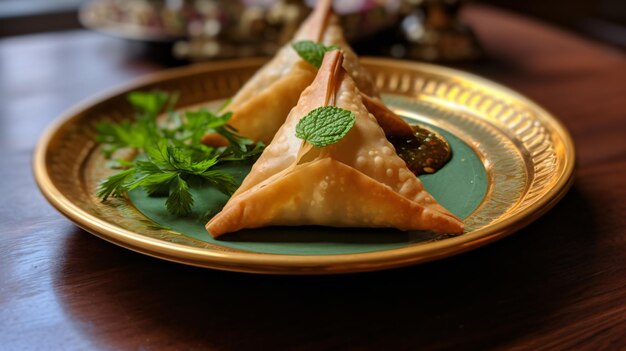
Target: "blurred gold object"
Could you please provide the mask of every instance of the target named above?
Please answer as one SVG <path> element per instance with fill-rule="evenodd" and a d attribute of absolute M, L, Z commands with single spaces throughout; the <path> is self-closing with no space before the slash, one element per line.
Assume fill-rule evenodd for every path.
<path fill-rule="evenodd" d="M 175 57 L 197 61 L 253 56 L 269 56 L 291 39 L 297 28 L 310 11 L 314 1 L 302 0 L 93 0 L 81 8 L 79 18 L 85 27 L 112 35 L 130 39 L 152 42 L 174 42 L 173 51 Z M 337 1 L 334 6 L 341 18 L 347 39 L 363 39 L 397 23 L 400 17 L 399 6 L 402 0 L 358 0 L 356 1 Z"/>
<path fill-rule="evenodd" d="M 280 47 L 290 40 L 301 22 L 307 16 L 314 1 L 302 0 L 95 0 L 86 4 L 80 11 L 80 20 L 86 27 L 113 35 L 131 39 L 156 42 L 174 42 L 173 53 L 177 58 L 195 61 L 211 60 L 255 56 L 270 56 Z M 481 54 L 480 47 L 471 30 L 456 18 L 464 0 L 354 0 L 350 1 L 335 1 L 334 7 L 341 19 L 346 36 L 361 54 L 378 55 L 429 61 L 457 61 L 478 58 Z"/>
<path fill-rule="evenodd" d="M 269 56 L 275 53 L 278 48 L 291 39 L 297 28 L 308 12 L 307 8 L 299 1 L 285 0 L 276 0 L 267 2 L 250 2 L 245 5 L 234 6 L 221 3 L 220 11 L 224 14 L 230 14 L 228 21 L 220 20 L 221 16 L 213 18 L 203 18 L 191 25 L 187 38 L 176 42 L 173 50 L 176 57 L 196 61 L 255 56 Z M 216 1 L 210 1 L 214 6 L 218 6 Z"/>
<path fill-rule="evenodd" d="M 128 91 L 162 89 L 180 92 L 179 108 L 204 105 L 232 96 L 241 86 L 265 61 L 257 59 L 238 60 L 198 65 L 156 73 L 83 104 L 64 114 L 42 137 L 36 149 L 33 163 L 35 178 L 42 192 L 51 204 L 82 228 L 106 240 L 138 252 L 172 261 L 209 268 L 247 272 L 281 274 L 326 274 L 376 270 L 426 262 L 450 256 L 479 247 L 508 235 L 536 220 L 562 198 L 572 184 L 575 158 L 574 146 L 566 129 L 550 114 L 528 99 L 500 85 L 470 74 L 444 67 L 397 60 L 364 58 L 362 62 L 371 74 L 389 106 L 403 116 L 435 125 L 459 137 L 479 155 L 487 172 L 488 190 L 480 206 L 464 220 L 466 233 L 456 237 L 411 244 L 401 248 L 354 254 L 319 255 L 269 254 L 239 250 L 197 239 L 156 226 L 129 203 L 121 200 L 104 204 L 95 195 L 96 186 L 109 171 L 95 141 L 95 126 L 98 121 L 131 119 L 133 112 L 126 99 Z M 426 108 L 431 112 L 421 114 L 416 106 Z"/>
<path fill-rule="evenodd" d="M 428 61 L 460 61 L 476 59 L 482 55 L 482 51 L 474 34 L 469 27 L 459 21 L 458 13 L 465 0 L 406 0 L 408 13 L 401 21 L 398 27 L 398 40 L 389 47 L 388 54 L 396 58 L 407 58 Z"/>

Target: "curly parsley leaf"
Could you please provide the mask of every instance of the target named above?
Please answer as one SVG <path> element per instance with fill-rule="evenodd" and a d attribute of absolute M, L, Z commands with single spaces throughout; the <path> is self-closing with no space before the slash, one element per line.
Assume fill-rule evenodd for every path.
<path fill-rule="evenodd" d="M 308 142 L 316 147 L 324 147 L 335 143 L 342 139 L 349 131 L 353 126 L 355 122 L 355 116 L 353 112 L 333 106 L 326 106 L 314 109 L 301 119 L 296 126 L 296 136 Z"/>
<path fill-rule="evenodd" d="M 326 46 L 309 40 L 305 40 L 292 43 L 292 48 L 297 52 L 300 57 L 317 68 L 320 68 L 324 57 L 325 53 L 338 49 L 338 47 L 334 45 L 330 46 Z"/>

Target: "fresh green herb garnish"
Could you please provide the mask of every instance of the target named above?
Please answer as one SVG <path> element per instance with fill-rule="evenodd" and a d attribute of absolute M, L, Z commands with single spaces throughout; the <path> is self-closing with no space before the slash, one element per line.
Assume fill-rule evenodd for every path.
<path fill-rule="evenodd" d="M 107 158 L 111 157 L 113 153 L 119 149 L 128 147 L 139 149 L 143 148 L 146 143 L 158 129 L 156 121 L 156 117 L 163 109 L 170 108 L 177 102 L 177 96 L 159 91 L 153 92 L 133 92 L 127 95 L 128 101 L 135 107 L 136 113 L 134 121 L 123 121 L 119 123 L 103 122 L 96 125 L 96 139 L 99 143 L 104 144 L 103 152 Z"/>
<path fill-rule="evenodd" d="M 333 106 L 327 106 L 314 109 L 301 119 L 296 126 L 296 136 L 301 139 L 305 140 L 314 146 L 319 147 L 323 147 L 337 142 L 343 138 L 353 126 L 355 122 L 355 116 L 353 112 Z"/>
<path fill-rule="evenodd" d="M 297 52 L 300 57 L 311 64 L 317 68 L 320 68 L 324 57 L 325 53 L 338 49 L 338 47 L 334 45 L 330 46 L 325 46 L 322 44 L 307 40 L 292 43 L 292 48 Z"/>
<path fill-rule="evenodd" d="M 214 167 L 223 162 L 250 160 L 255 159 L 263 150 L 264 146 L 238 135 L 227 123 L 232 113 L 215 114 L 205 109 L 181 114 L 172 111 L 176 96 L 162 92 L 138 92 L 129 94 L 128 99 L 136 110 L 135 120 L 118 123 L 104 122 L 97 125 L 97 140 L 104 145 L 103 154 L 110 159 L 114 152 L 122 148 L 132 148 L 138 150 L 139 154 L 133 161 L 123 160 L 111 160 L 111 165 L 123 170 L 103 181 L 98 187 L 97 194 L 103 201 L 110 197 L 119 197 L 140 186 L 153 196 L 168 196 L 166 203 L 167 210 L 172 214 L 184 216 L 191 212 L 194 201 L 189 189 L 196 186 L 211 186 L 230 196 L 238 186 L 234 178 L 229 174 Z M 201 143 L 202 137 L 207 133 L 216 133 L 228 140 L 229 145 L 225 147 L 211 147 Z M 157 123 L 157 116 L 165 110 L 170 111 L 166 124 Z"/>

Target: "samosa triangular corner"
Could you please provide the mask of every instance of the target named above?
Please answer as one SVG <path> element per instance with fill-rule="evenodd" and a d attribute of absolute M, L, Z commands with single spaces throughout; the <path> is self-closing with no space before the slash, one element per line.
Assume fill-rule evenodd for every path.
<path fill-rule="evenodd" d="M 463 231 L 463 223 L 437 203 L 433 197 L 426 192 L 418 178 L 407 167 L 403 160 L 398 157 L 393 146 L 388 142 L 382 129 L 363 104 L 361 96 L 354 82 L 341 66 L 343 55 L 336 51 L 327 54 L 314 82 L 305 91 L 272 142 L 265 150 L 240 187 L 221 212 L 207 224 L 207 229 L 214 237 L 244 228 L 253 228 L 270 225 L 322 225 L 340 227 L 392 227 L 405 230 L 427 230 L 457 234 Z M 295 126 L 302 117 L 315 108 L 329 104 L 352 111 L 355 116 L 355 124 L 341 141 L 322 148 L 313 148 L 295 136 Z"/>
<path fill-rule="evenodd" d="M 233 114 L 229 122 L 240 134 L 254 140 L 269 143 L 291 109 L 297 102 L 300 94 L 313 80 L 316 74 L 316 68 L 300 58 L 289 43 L 279 50 L 272 60 L 263 66 L 234 96 L 228 108 Z M 293 41 L 307 40 L 321 42 L 328 25 L 329 18 L 332 14 L 331 6 L 332 0 L 323 0 L 318 3 L 312 13 L 305 21 L 294 36 Z"/>
<path fill-rule="evenodd" d="M 462 233 L 463 227 L 461 223 L 448 215 L 420 205 L 403 197 L 388 187 L 365 175 L 357 170 L 331 158 L 323 158 L 303 165 L 266 184 L 259 184 L 253 190 L 243 194 L 239 200 L 224 208 L 222 212 L 207 224 L 206 228 L 214 237 L 246 228 L 255 228 L 270 226 L 324 225 L 338 227 L 396 228 L 402 230 L 429 230 L 437 232 L 454 233 Z"/>
<path fill-rule="evenodd" d="M 267 144 L 271 141 L 279 127 L 284 121 L 289 112 L 296 104 L 300 94 L 313 80 L 317 72 L 316 68 L 299 57 L 289 43 L 280 49 L 271 61 L 262 67 L 234 96 L 228 108 L 233 114 L 229 122 L 240 134 L 256 141 L 261 141 Z M 304 40 L 319 42 L 327 46 L 337 46 L 343 51 L 345 58 L 343 65 L 367 99 L 367 105 L 388 134 L 401 135 L 411 133 L 410 126 L 382 104 L 378 90 L 368 71 L 361 65 L 357 56 L 346 41 L 338 18 L 332 11 L 332 0 L 322 0 L 317 3 L 313 12 L 303 23 L 293 38 L 292 42 Z"/>

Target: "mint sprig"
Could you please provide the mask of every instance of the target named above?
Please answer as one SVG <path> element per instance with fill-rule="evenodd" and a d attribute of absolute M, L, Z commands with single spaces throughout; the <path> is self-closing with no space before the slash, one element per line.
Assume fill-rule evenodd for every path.
<path fill-rule="evenodd" d="M 316 147 L 324 147 L 338 142 L 346 135 L 353 126 L 355 122 L 355 117 L 354 112 L 333 106 L 327 106 L 314 109 L 301 119 L 296 126 L 296 136 L 308 142 Z"/>
<path fill-rule="evenodd" d="M 338 47 L 334 45 L 330 46 L 326 46 L 309 40 L 305 40 L 292 43 L 292 48 L 297 52 L 300 57 L 317 68 L 320 68 L 324 57 L 325 53 L 338 49 Z"/>

